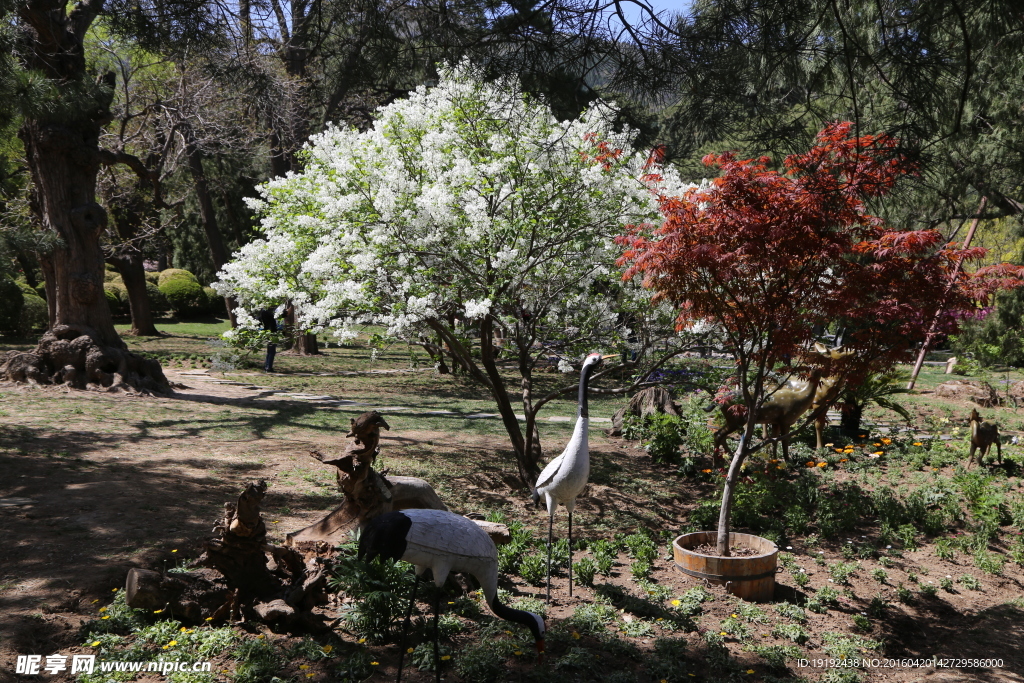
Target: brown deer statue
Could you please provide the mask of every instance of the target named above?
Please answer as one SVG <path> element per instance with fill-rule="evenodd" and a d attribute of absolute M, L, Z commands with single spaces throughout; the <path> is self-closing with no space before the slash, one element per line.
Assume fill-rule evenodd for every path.
<path fill-rule="evenodd" d="M 782 441 L 783 458 L 788 460 L 789 430 L 799 417 L 811 407 L 820 384 L 822 371 L 818 368 L 813 368 L 807 380 L 789 382 L 776 390 L 764 401 L 755 418 L 756 423 L 765 426 L 765 431 L 771 430 L 771 436 Z M 717 462 L 719 448 L 723 446 L 726 438 L 731 434 L 743 428 L 746 420 L 745 411 L 732 409 L 732 405 L 727 403 L 720 406 L 725 423 L 715 434 L 713 459 Z"/>
<path fill-rule="evenodd" d="M 973 408 L 969 422 L 971 429 L 971 443 L 968 464 L 968 469 L 973 463 L 975 451 L 980 450 L 978 457 L 979 466 L 984 466 L 984 460 L 993 444 L 996 444 L 998 464 L 1002 465 L 1000 436 L 998 426 L 995 422 L 983 422 L 977 410 Z"/>
<path fill-rule="evenodd" d="M 828 423 L 827 412 L 839 397 L 844 387 L 844 383 L 839 375 L 824 377 L 820 382 L 815 394 L 811 408 L 811 412 L 815 417 L 816 449 L 823 449 L 823 432 Z M 832 362 L 839 361 L 854 354 L 854 350 L 845 350 L 843 346 L 830 349 L 824 345 L 816 342 L 814 348 L 816 353 L 827 358 L 830 366 Z"/>

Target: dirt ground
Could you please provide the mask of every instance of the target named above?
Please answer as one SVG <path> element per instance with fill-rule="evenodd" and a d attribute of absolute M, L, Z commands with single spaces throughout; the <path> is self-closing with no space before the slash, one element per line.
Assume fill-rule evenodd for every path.
<path fill-rule="evenodd" d="M 172 398 L 139 398 L 2 384 L 4 410 L 0 475 L 0 682 L 37 680 L 38 676 L 14 675 L 17 654 L 82 653 L 79 628 L 121 587 L 129 567 L 170 568 L 194 558 L 226 501 L 233 500 L 248 480 L 263 478 L 272 484 L 263 508 L 273 542 L 318 519 L 341 501 L 332 486 L 333 471 L 308 457 L 309 448 L 343 449 L 347 418 L 331 432 L 279 438 L 259 433 L 258 425 L 224 439 L 190 426 L 189 417 L 199 414 L 231 419 L 233 411 L 266 405 L 297 403 L 245 385 L 209 382 L 206 376 L 169 371 L 169 380 L 186 385 Z M 981 575 L 964 555 L 944 562 L 926 547 L 897 557 L 884 586 L 870 576 L 877 563 L 867 560 L 848 586 L 857 600 L 841 597 L 839 607 L 824 614 L 808 613 L 805 628 L 813 640 L 804 648 L 808 659 L 825 657 L 812 636 L 829 631 L 850 632 L 852 616 L 867 612 L 871 595 L 889 598 L 887 613 L 865 636 L 886 641 L 884 652 L 865 655 L 882 660 L 939 658 L 1000 659 L 1003 666 L 941 668 L 900 666 L 864 669 L 869 681 L 1024 681 L 1024 611 L 1006 604 L 1024 595 L 1021 568 L 1009 563 L 1003 576 Z M 601 536 L 611 510 L 620 519 L 660 519 L 665 528 L 679 528 L 703 491 L 690 488 L 662 496 L 592 484 L 577 508 L 576 528 L 583 536 Z M 528 496 L 499 460 L 481 457 L 472 471 L 458 473 L 447 485 L 463 491 L 464 500 L 449 503 L 458 513 L 505 508 L 511 518 L 531 519 L 539 530 L 547 524 L 545 514 L 527 506 Z M 789 550 L 812 579 L 806 588 L 797 588 L 789 572 L 779 569 L 776 598 L 797 602 L 831 580 L 814 555 L 836 562 L 844 542 L 865 543 L 868 538 L 851 536 L 809 547 L 795 541 Z M 394 430 L 383 435 L 382 453 L 401 475 L 403 464 L 437 453 L 425 447 L 450 442 L 453 435 L 435 431 Z M 659 471 L 643 453 L 594 432 L 591 457 L 605 467 L 625 468 L 641 479 L 658 481 Z M 923 583 L 972 573 L 982 581 L 982 590 L 954 589 L 904 605 L 895 599 L 896 585 L 910 583 L 911 572 Z M 557 578 L 547 621 L 554 624 L 594 597 L 592 589 L 576 588 L 570 599 L 565 578 Z M 735 602 L 719 587 L 711 587 L 717 599 L 706 604 L 700 630 L 714 629 L 735 610 Z M 676 571 L 663 549 L 651 576 L 678 595 L 697 584 Z M 724 638 L 733 658 L 753 672 L 742 680 L 760 680 L 765 664 L 734 637 Z M 383 666 L 371 680 L 391 680 L 397 659 L 394 646 L 374 649 Z M 459 452 L 490 453 L 493 442 L 485 436 L 458 435 Z M 758 645 L 791 644 L 770 634 L 771 626 L 750 625 Z M 124 419 L 104 422 L 111 410 L 153 414 L 128 428 Z M 630 589 L 628 561 L 624 555 L 608 583 Z M 816 681 L 826 669 L 790 666 L 790 673 Z M 45 403 L 62 416 L 49 425 L 40 422 L 37 408 Z M 701 651 L 701 633 L 679 634 L 696 654 Z M 542 588 L 516 584 L 515 594 L 539 596 Z M 407 681 L 433 680 L 433 676 L 407 669 Z M 651 649 L 654 636 L 636 639 L 640 649 Z M 556 533 L 564 533 L 564 515 L 556 520 Z"/>

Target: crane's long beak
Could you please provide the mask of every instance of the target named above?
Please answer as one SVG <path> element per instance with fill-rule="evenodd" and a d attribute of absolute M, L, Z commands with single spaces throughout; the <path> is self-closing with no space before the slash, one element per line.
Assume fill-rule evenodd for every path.
<path fill-rule="evenodd" d="M 544 639 L 538 639 L 535 643 L 536 648 L 538 656 L 538 663 L 543 663 L 545 654 L 545 643 Z"/>
<path fill-rule="evenodd" d="M 604 360 L 611 358 L 615 358 L 619 356 L 619 354 L 606 354 L 601 357 L 603 361 Z"/>

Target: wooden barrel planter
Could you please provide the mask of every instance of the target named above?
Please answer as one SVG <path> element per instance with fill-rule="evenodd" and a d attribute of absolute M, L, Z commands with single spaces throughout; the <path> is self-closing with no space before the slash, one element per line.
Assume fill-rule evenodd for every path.
<path fill-rule="evenodd" d="M 730 534 L 730 546 L 747 548 L 757 551 L 756 555 L 737 557 L 727 557 L 703 555 L 689 550 L 704 544 L 716 545 L 718 533 L 709 531 L 684 534 L 674 539 L 673 548 L 676 569 L 686 575 L 718 585 L 724 585 L 729 593 L 748 601 L 761 602 L 770 601 L 774 594 L 778 549 L 773 542 L 754 535 L 734 532 Z"/>

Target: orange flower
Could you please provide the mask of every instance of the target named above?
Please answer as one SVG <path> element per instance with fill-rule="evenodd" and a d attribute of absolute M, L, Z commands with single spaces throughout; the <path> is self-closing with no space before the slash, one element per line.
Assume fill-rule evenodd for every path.
<path fill-rule="evenodd" d="M 828 463 L 824 462 L 819 462 L 818 464 L 817 462 L 817 467 L 822 468 L 826 467 Z"/>
<path fill-rule="evenodd" d="M 808 461 L 806 464 L 807 467 L 813 467 L 815 466 L 815 462 L 813 461 Z"/>

